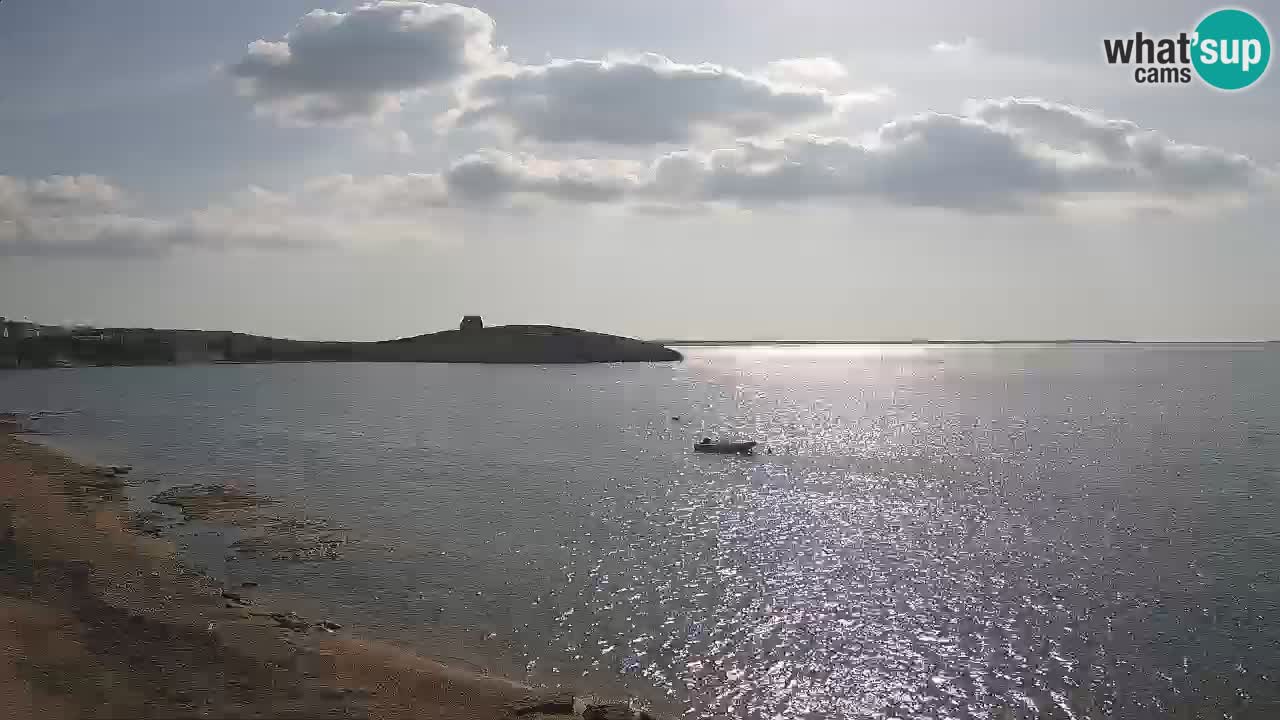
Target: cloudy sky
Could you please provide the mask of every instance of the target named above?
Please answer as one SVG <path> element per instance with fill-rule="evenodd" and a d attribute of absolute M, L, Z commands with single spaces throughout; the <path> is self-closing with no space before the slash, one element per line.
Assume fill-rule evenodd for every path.
<path fill-rule="evenodd" d="M 1276 227 L 1280 227 L 1280 82 L 1273 72 L 1250 90 L 1228 94 L 1193 85 L 1143 86 L 1102 60 L 1102 38 L 1189 30 L 1215 3 L 846 2 L 833 0 L 494 1 L 465 6 L 386 0 L 376 3 L 5 0 L 0 3 L 0 315 L 55 322 L 226 329 L 304 338 L 375 339 L 440 329 L 473 312 L 493 323 L 546 322 L 651 337 L 866 339 L 1107 337 L 1161 339 L 1280 339 Z"/>

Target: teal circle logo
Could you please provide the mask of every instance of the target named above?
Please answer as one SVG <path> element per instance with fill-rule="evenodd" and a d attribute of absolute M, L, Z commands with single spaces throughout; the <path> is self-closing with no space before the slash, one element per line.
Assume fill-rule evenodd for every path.
<path fill-rule="evenodd" d="M 1199 76 L 1210 86 L 1223 90 L 1238 90 L 1252 85 L 1265 73 L 1270 57 L 1270 40 L 1266 27 L 1250 13 L 1237 9 L 1222 9 L 1205 16 L 1196 27 L 1192 62 Z"/>

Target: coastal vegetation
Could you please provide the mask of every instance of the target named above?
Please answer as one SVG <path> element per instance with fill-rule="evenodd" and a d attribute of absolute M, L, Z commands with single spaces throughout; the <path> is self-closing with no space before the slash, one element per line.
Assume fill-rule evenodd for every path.
<path fill-rule="evenodd" d="M 547 325 L 515 325 L 483 327 L 476 318 L 463 323 L 462 328 L 378 342 L 304 341 L 223 331 L 173 330 L 142 328 L 79 328 L 65 332 L 21 333 L 0 339 L 0 368 L 78 366 L 149 365 L 222 362 L 406 362 L 529 363 L 654 362 L 681 360 L 681 354 L 660 344 L 615 335 Z"/>

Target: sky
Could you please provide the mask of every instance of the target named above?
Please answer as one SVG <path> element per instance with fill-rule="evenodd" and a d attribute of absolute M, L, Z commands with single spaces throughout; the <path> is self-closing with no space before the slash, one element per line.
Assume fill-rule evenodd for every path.
<path fill-rule="evenodd" d="M 1051 3 L 801 0 L 492 1 L 466 5 L 407 2 L 80 0 L 0 1 L 0 315 L 49 323 L 221 329 L 308 339 L 373 340 L 454 327 L 462 314 L 482 314 L 488 324 L 548 323 L 651 338 L 868 340 L 1105 338 L 1161 340 L 1280 339 L 1277 228 L 1280 224 L 1280 80 L 1273 71 L 1245 90 L 1224 93 L 1201 84 L 1137 84 L 1132 68 L 1106 64 L 1102 39 L 1189 32 L 1215 2 Z M 1260 3 L 1250 9 L 1265 22 L 1277 22 Z"/>

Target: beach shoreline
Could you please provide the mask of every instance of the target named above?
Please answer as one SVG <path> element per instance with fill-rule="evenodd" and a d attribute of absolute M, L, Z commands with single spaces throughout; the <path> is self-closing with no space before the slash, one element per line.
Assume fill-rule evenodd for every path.
<path fill-rule="evenodd" d="M 316 718 L 578 718 L 595 699 L 566 692 L 532 688 L 506 679 L 457 669 L 388 644 L 366 640 L 328 623 L 306 621 L 283 608 L 263 608 L 241 598 L 240 593 L 182 565 L 170 541 L 140 532 L 130 521 L 121 477 L 113 471 L 81 463 L 45 444 L 23 439 L 24 418 L 0 415 L 0 607 L 4 648 L 0 652 L 0 688 L 15 717 L 70 718 L 174 717 Z"/>

